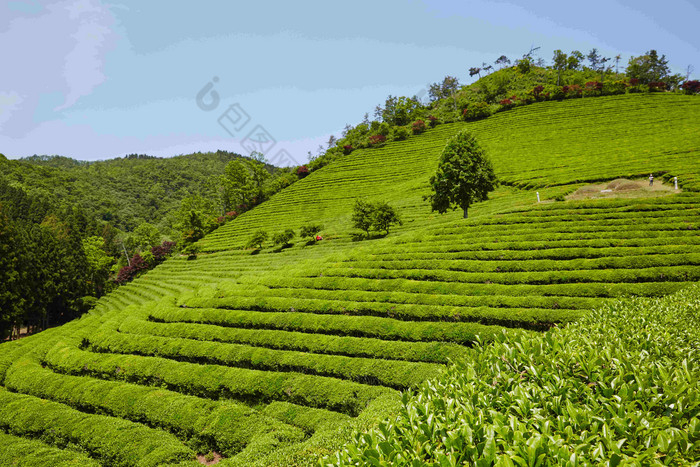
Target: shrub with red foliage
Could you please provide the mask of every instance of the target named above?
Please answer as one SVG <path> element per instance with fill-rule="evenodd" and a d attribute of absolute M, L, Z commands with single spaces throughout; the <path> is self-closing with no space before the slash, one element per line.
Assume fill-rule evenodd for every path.
<path fill-rule="evenodd" d="M 562 87 L 563 92 L 568 95 L 579 96 L 581 95 L 582 91 L 581 87 L 578 85 L 566 85 Z"/>
<path fill-rule="evenodd" d="M 602 91 L 603 87 L 603 83 L 596 81 L 592 81 L 585 83 L 585 89 L 588 91 Z"/>
<path fill-rule="evenodd" d="M 378 144 L 383 143 L 387 140 L 385 135 L 378 134 L 380 135 L 373 135 L 369 137 L 369 141 L 370 145 L 374 145 Z"/>
<path fill-rule="evenodd" d="M 430 115 L 428 116 L 429 124 L 431 127 L 431 128 L 436 126 L 438 123 L 438 118 L 432 115 Z"/>
<path fill-rule="evenodd" d="M 639 81 L 639 79 L 635 78 L 631 78 L 629 81 L 629 86 L 636 86 L 640 84 Z"/>
<path fill-rule="evenodd" d="M 681 89 L 683 89 L 686 93 L 691 94 L 696 94 L 700 93 L 700 81 L 696 80 L 688 80 L 690 81 L 686 81 L 681 85 Z"/>
<path fill-rule="evenodd" d="M 148 265 L 144 259 L 138 254 L 135 254 L 130 260 L 130 265 L 125 267 L 121 268 L 115 280 L 119 284 L 123 284 L 130 281 L 134 278 L 140 273 L 144 271 L 148 270 Z"/>
<path fill-rule="evenodd" d="M 296 174 L 300 179 L 305 177 L 309 174 L 309 170 L 307 166 L 305 165 L 301 165 L 303 166 L 299 166 L 296 171 Z"/>
<path fill-rule="evenodd" d="M 148 263 L 138 254 L 136 254 L 130 258 L 130 264 L 120 269 L 115 280 L 115 282 L 121 285 L 132 280 L 140 274 L 150 268 Z M 154 263 L 152 267 L 163 262 L 172 252 L 176 244 L 175 242 L 168 241 L 164 241 L 161 245 L 152 247 L 150 251 L 154 259 Z"/>
<path fill-rule="evenodd" d="M 515 102 L 510 98 L 505 98 L 507 99 L 502 99 L 499 103 L 502 107 L 504 109 L 509 109 L 515 106 Z"/>
<path fill-rule="evenodd" d="M 222 224 L 229 221 L 230 220 L 234 219 L 238 215 L 236 211 L 230 211 L 225 213 L 225 215 L 217 217 L 217 223 Z"/>
<path fill-rule="evenodd" d="M 177 243 L 169 241 L 165 241 L 159 246 L 155 246 L 151 248 L 151 252 L 155 259 L 156 263 L 159 263 L 165 260 L 172 252 L 176 244 Z"/>
<path fill-rule="evenodd" d="M 534 87 L 532 91 L 533 94 L 536 99 L 540 99 L 541 94 L 544 89 L 545 88 L 541 85 L 537 85 L 539 86 Z"/>
<path fill-rule="evenodd" d="M 424 121 L 422 120 L 416 120 L 412 125 L 412 130 L 413 134 L 419 134 L 425 131 L 427 127 Z"/>
<path fill-rule="evenodd" d="M 346 155 L 350 154 L 353 150 L 353 149 L 352 145 L 348 144 L 343 146 L 344 154 Z"/>
<path fill-rule="evenodd" d="M 649 90 L 650 91 L 664 91 L 666 88 L 666 83 L 662 82 L 651 82 L 648 84 Z"/>

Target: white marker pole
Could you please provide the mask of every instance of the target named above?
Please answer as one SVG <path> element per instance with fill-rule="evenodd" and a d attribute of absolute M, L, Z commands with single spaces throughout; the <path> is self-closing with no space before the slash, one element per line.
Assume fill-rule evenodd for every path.
<path fill-rule="evenodd" d="M 677 177 L 678 176 L 674 177 L 674 182 L 675 190 L 678 190 L 678 181 Z"/>
<path fill-rule="evenodd" d="M 537 201 L 539 204 L 540 200 L 540 196 L 539 192 L 536 192 L 537 197 Z"/>

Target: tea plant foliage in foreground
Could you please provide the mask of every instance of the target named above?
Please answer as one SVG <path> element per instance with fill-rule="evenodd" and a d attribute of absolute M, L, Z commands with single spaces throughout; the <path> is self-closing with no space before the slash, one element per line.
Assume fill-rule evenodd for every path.
<path fill-rule="evenodd" d="M 700 400 L 697 396 L 700 385 L 700 287 L 695 286 L 662 299 L 632 299 L 614 303 L 590 313 L 579 322 L 535 336 L 520 333 L 502 334 L 494 344 L 479 346 L 471 359 L 451 367 L 443 377 L 425 383 L 414 397 L 404 394 L 402 409 L 397 419 L 380 425 L 375 431 L 355 435 L 355 445 L 348 447 L 327 465 L 500 465 L 689 465 L 700 458 Z"/>

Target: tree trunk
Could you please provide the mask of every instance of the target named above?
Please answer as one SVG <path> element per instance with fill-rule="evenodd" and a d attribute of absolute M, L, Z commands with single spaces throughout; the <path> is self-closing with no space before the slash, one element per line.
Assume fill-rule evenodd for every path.
<path fill-rule="evenodd" d="M 468 218 L 468 207 L 464 207 L 463 210 L 463 218 Z"/>
<path fill-rule="evenodd" d="M 128 254 L 123 241 L 122 240 L 121 244 L 123 248 L 124 253 L 127 260 L 128 266 L 130 266 L 130 258 L 129 260 Z"/>

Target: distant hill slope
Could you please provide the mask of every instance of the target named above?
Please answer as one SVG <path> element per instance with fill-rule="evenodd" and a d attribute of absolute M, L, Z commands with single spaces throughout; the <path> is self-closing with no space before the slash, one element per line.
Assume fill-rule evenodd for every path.
<path fill-rule="evenodd" d="M 167 218 L 169 213 L 178 208 L 181 200 L 188 195 L 197 194 L 214 197 L 218 180 L 228 162 L 243 156 L 223 151 L 212 153 L 199 153 L 168 158 L 141 157 L 129 157 L 93 162 L 76 161 L 65 157 L 35 157 L 0 162 L 3 175 L 32 195 L 57 199 L 68 204 L 78 204 L 92 217 L 107 222 L 122 230 L 131 231 L 141 223 L 162 224 L 162 231 L 168 231 Z"/>
<path fill-rule="evenodd" d="M 399 206 L 407 220 L 403 230 L 414 230 L 417 224 L 431 223 L 435 221 L 422 197 L 427 192 L 429 177 L 435 172 L 439 155 L 447 139 L 462 128 L 467 128 L 475 134 L 480 144 L 485 147 L 502 182 L 518 188 L 539 188 L 544 199 L 573 191 L 581 184 L 624 177 L 647 177 L 650 172 L 679 177 L 680 187 L 699 192 L 700 190 L 700 139 L 695 122 L 700 113 L 700 99 L 694 96 L 645 94 L 605 97 L 540 103 L 500 113 L 481 121 L 441 125 L 419 137 L 392 143 L 381 149 L 358 150 L 278 194 L 267 202 L 201 241 L 202 248 L 216 250 L 242 246 L 256 228 L 271 229 L 296 228 L 307 221 L 324 220 L 329 234 L 349 232 L 349 213 L 356 198 L 362 197 L 386 199 Z M 487 203 L 475 208 L 474 215 L 500 208 L 501 204 Z M 516 192 L 531 202 L 535 193 Z M 438 216 L 441 223 L 450 216 Z M 510 196 L 508 204 L 517 202 Z"/>
<path fill-rule="evenodd" d="M 99 462 L 128 465 L 158 465 L 183 461 L 195 466 L 194 455 L 214 450 L 226 456 L 220 465 L 308 465 L 343 445 L 354 428 L 364 429 L 395 413 L 400 404 L 400 392 L 438 374 L 449 360 L 466 356 L 478 335 L 483 342 L 512 327 L 536 332 L 575 319 L 591 308 L 623 295 L 662 296 L 700 278 L 700 135 L 692 125 L 700 116 L 700 98 L 672 95 L 635 95 L 535 104 L 499 114 L 479 122 L 442 125 L 418 137 L 373 149 L 359 150 L 299 181 L 200 241 L 203 252 L 194 262 L 178 256 L 102 299 L 92 313 L 66 325 L 0 347 L 0 429 L 10 436 L 6 450 L 21 461 L 24 437 L 62 449 L 68 441 Z M 468 221 L 459 212 L 435 215 L 422 199 L 446 140 L 462 128 L 469 128 L 488 151 L 504 184 L 488 201 L 472 207 Z M 595 181 L 651 173 L 678 177 L 684 192 L 657 198 L 536 202 L 535 189 L 548 201 Z M 388 200 L 400 209 L 405 224 L 385 238 L 353 242 L 350 219 L 353 200 L 365 197 Z M 279 250 L 268 247 L 256 255 L 242 248 L 255 230 L 262 228 L 272 233 L 311 222 L 324 223 L 323 241 L 313 244 L 297 239 L 293 247 Z"/>

